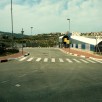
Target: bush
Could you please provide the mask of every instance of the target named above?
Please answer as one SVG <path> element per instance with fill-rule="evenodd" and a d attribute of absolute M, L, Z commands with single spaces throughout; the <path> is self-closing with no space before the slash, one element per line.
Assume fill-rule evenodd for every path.
<path fill-rule="evenodd" d="M 19 51 L 19 49 L 15 48 L 11 49 L 7 49 L 6 52 L 9 53 L 18 53 Z"/>

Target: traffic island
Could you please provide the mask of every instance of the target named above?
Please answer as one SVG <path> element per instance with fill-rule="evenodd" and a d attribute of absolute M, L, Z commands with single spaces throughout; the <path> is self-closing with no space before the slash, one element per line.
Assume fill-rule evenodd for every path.
<path fill-rule="evenodd" d="M 4 59 L 0 60 L 1 63 L 6 62 L 9 60 L 7 59 Z"/>

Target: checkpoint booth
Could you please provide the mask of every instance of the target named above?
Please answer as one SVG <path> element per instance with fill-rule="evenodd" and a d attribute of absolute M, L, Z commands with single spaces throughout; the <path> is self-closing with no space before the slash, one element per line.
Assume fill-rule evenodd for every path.
<path fill-rule="evenodd" d="M 70 46 L 70 39 L 71 33 L 69 33 L 63 36 L 60 36 L 59 39 L 59 48 L 66 47 L 64 48 L 69 48 Z"/>

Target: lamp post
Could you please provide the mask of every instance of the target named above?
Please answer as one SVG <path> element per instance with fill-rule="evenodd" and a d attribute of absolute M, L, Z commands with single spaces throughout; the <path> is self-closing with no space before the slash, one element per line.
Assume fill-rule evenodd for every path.
<path fill-rule="evenodd" d="M 70 19 L 66 19 L 69 21 L 69 33 L 70 31 Z"/>
<path fill-rule="evenodd" d="M 32 35 L 32 31 L 33 27 L 31 27 L 31 37 Z M 31 42 L 31 46 L 33 46 L 32 41 Z"/>
<path fill-rule="evenodd" d="M 14 41 L 13 36 L 13 15 L 12 8 L 13 10 L 12 5 L 12 0 L 11 1 L 11 21 L 12 33 L 12 48 L 13 50 L 14 43 L 13 39 Z"/>
<path fill-rule="evenodd" d="M 69 21 L 69 34 L 70 32 L 70 19 L 66 19 Z M 70 40 L 68 44 L 69 51 L 70 53 Z"/>
<path fill-rule="evenodd" d="M 32 31 L 33 27 L 31 27 L 31 34 L 32 36 Z"/>
<path fill-rule="evenodd" d="M 23 53 L 23 36 L 24 32 L 22 27 L 21 35 L 22 33 L 22 55 Z"/>

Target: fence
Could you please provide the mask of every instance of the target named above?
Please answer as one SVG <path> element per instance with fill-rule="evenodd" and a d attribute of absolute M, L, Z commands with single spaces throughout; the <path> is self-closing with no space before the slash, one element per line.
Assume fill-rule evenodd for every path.
<path fill-rule="evenodd" d="M 76 48 L 86 50 L 91 51 L 95 51 L 95 46 L 94 45 L 86 44 L 70 44 L 71 49 L 72 48 Z"/>

